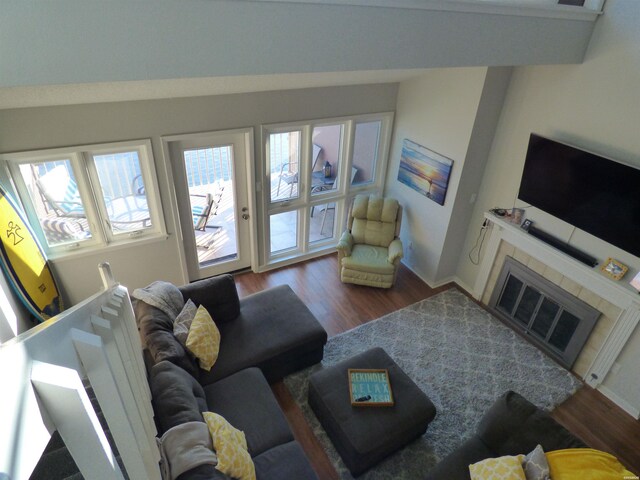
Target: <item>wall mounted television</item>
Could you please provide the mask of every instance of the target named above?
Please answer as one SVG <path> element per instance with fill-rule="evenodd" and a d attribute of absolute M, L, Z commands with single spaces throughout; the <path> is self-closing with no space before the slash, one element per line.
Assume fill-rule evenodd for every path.
<path fill-rule="evenodd" d="M 566 144 L 549 139 L 536 134 L 531 134 L 518 196 L 520 200 L 554 216 L 634 255 L 640 257 L 640 170 Z"/>

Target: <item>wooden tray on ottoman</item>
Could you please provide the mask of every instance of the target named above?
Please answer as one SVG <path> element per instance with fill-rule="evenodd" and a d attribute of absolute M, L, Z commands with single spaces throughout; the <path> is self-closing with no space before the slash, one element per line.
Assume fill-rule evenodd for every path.
<path fill-rule="evenodd" d="M 349 395 L 350 395 L 351 405 L 361 407 L 372 407 L 394 406 L 394 401 L 387 369 L 348 369 Z"/>

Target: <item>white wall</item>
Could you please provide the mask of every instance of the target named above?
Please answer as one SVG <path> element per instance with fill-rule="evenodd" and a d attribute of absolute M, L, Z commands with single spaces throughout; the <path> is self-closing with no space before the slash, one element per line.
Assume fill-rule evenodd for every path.
<path fill-rule="evenodd" d="M 93 254 L 69 257 L 54 262 L 68 304 L 74 304 L 99 290 L 101 285 L 96 265 L 108 260 L 117 280 L 131 289 L 146 285 L 152 281 L 161 279 L 179 284 L 185 281 L 177 250 L 181 247 L 175 234 L 178 225 L 169 199 L 171 190 L 166 173 L 160 139 L 164 135 L 221 130 L 255 126 L 262 124 L 380 112 L 394 110 L 396 102 L 397 84 L 385 84 L 284 91 L 190 98 L 6 110 L 0 110 L 0 153 L 146 138 L 151 138 L 159 180 L 162 200 L 169 236 L 166 240 L 122 249 L 107 249 Z M 260 159 L 259 134 L 256 138 L 256 159 Z"/>
<path fill-rule="evenodd" d="M 614 0 L 607 2 L 604 16 L 599 20 L 584 62 L 580 65 L 525 67 L 517 67 L 513 74 L 473 217 L 473 223 L 467 235 L 467 252 L 473 244 L 484 211 L 496 206 L 513 207 L 516 199 L 530 133 L 534 132 L 588 149 L 625 163 L 640 166 L 640 137 L 637 133 L 637 126 L 640 122 L 640 96 L 636 93 L 640 80 L 640 51 L 637 47 L 640 42 L 640 2 L 633 0 Z M 573 231 L 573 227 L 534 209 L 528 209 L 527 213 L 542 229 L 546 229 L 577 247 L 585 250 L 601 260 L 613 256 L 632 268 L 629 277 L 640 268 L 640 259 L 624 252 L 581 231 Z M 468 285 L 472 286 L 478 269 L 466 261 L 461 261 L 457 275 Z"/>
<path fill-rule="evenodd" d="M 519 67 L 515 69 L 491 151 L 489 160 L 457 274 L 462 283 L 473 286 L 478 269 L 466 259 L 466 253 L 471 249 L 483 220 L 482 213 L 495 206 L 512 207 L 515 202 L 530 133 L 534 132 L 588 149 L 620 161 L 640 167 L 640 136 L 637 129 L 640 124 L 640 96 L 637 89 L 640 84 L 640 3 L 636 0 L 608 0 L 605 7 L 605 15 L 599 19 L 583 64 L 558 66 Z M 544 229 L 597 257 L 601 261 L 612 255 L 629 266 L 631 270 L 623 282 L 628 282 L 640 268 L 640 259 L 624 252 L 581 231 L 576 231 L 569 225 L 534 209 L 528 209 L 526 214 Z M 626 354 L 622 367 L 617 375 L 624 376 L 640 363 L 640 349 Z M 610 374 L 604 384 L 617 388 L 623 382 L 615 382 L 616 375 Z M 617 393 L 632 404 L 640 404 L 638 397 L 630 401 L 627 391 Z M 640 397 L 636 384 L 635 395 Z"/>
<path fill-rule="evenodd" d="M 392 142 L 385 190 L 385 194 L 398 199 L 404 208 L 404 214 L 401 235 L 405 248 L 404 263 L 431 285 L 437 281 L 437 272 L 463 168 L 488 68 L 478 68 L 440 69 L 431 71 L 415 79 L 401 83 L 398 94 L 395 129 Z M 453 160 L 453 166 L 444 206 L 438 204 L 397 180 L 403 140 L 408 139 Z"/>

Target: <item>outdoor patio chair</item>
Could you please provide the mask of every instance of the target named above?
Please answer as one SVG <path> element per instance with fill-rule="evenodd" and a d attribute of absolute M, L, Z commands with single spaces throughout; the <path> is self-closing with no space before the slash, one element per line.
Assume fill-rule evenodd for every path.
<path fill-rule="evenodd" d="M 321 209 L 322 213 L 322 217 L 320 231 L 321 236 L 325 227 L 326 219 L 328 210 L 335 210 L 335 203 L 331 203 L 326 205 Z M 358 171 L 357 167 L 352 167 L 351 177 L 350 180 L 350 184 L 353 184 L 356 175 Z M 311 214 L 312 218 L 314 213 L 315 207 L 312 207 Z"/>
<path fill-rule="evenodd" d="M 36 185 L 44 203 L 59 217 L 80 218 L 86 218 L 86 214 L 83 207 L 79 191 L 76 183 L 69 173 L 67 167 L 63 165 L 59 165 L 43 175 L 36 180 Z"/>
<path fill-rule="evenodd" d="M 293 192 L 293 187 L 297 184 L 299 179 L 298 174 L 298 161 L 293 162 L 287 162 L 283 163 L 280 170 L 276 196 L 279 196 L 282 182 L 290 186 L 289 198 L 291 197 Z M 323 148 L 315 144 L 313 145 L 312 164 L 312 173 L 315 169 L 319 155 Z"/>
<path fill-rule="evenodd" d="M 56 217 L 63 219 L 82 219 L 87 217 L 83 206 L 77 184 L 71 176 L 67 167 L 63 165 L 59 165 L 36 179 L 36 185 L 46 208 L 55 213 Z M 149 214 L 146 196 L 142 195 L 130 195 L 113 198 L 109 196 L 104 197 L 105 204 L 111 225 L 115 230 L 130 230 L 139 224 L 143 227 L 149 226 L 151 220 Z"/>
<path fill-rule="evenodd" d="M 194 229 L 196 230 L 205 231 L 207 224 L 214 202 L 214 197 L 210 192 L 205 195 L 190 195 L 190 197 L 199 198 L 205 198 L 204 203 L 196 204 L 192 201 L 192 205 L 191 209 L 192 213 Z"/>

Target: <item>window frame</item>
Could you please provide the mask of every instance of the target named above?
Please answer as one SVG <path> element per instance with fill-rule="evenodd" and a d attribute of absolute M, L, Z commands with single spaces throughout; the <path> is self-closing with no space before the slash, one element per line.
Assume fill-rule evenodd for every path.
<path fill-rule="evenodd" d="M 354 196 L 359 193 L 372 193 L 381 194 L 385 185 L 394 116 L 394 111 L 378 113 L 261 125 L 261 184 L 262 194 L 259 199 L 262 215 L 259 220 L 261 232 L 260 270 L 294 263 L 298 261 L 323 254 L 334 248 L 342 233 L 342 229 L 349 205 Z M 297 131 L 302 132 L 300 148 L 299 192 L 298 197 L 282 201 L 271 202 L 271 183 L 269 142 L 270 134 Z M 338 185 L 335 189 L 328 190 L 320 195 L 311 195 L 311 174 L 309 166 L 313 148 L 312 133 L 315 127 L 331 126 L 342 125 L 340 148 L 340 171 L 336 173 Z M 353 151 L 357 124 L 380 121 L 380 126 L 372 181 L 353 185 L 348 180 L 353 160 Z M 271 252 L 270 245 L 271 235 L 270 216 L 290 211 L 297 211 L 298 224 L 295 247 L 281 251 Z M 335 224 L 333 236 L 313 241 L 309 240 L 309 221 L 305 212 L 308 208 L 320 206 L 328 203 L 335 203 Z"/>
<path fill-rule="evenodd" d="M 55 259 L 69 256 L 78 253 L 88 253 L 95 251 L 167 236 L 159 190 L 152 147 L 150 139 L 135 140 L 30 151 L 2 154 L 0 158 L 4 165 L 19 201 L 39 241 L 48 257 Z M 20 166 L 25 164 L 44 163 L 58 160 L 68 160 L 73 171 L 91 235 L 90 239 L 53 245 L 49 245 L 43 230 L 27 185 L 23 178 Z M 136 229 L 121 233 L 112 233 L 103 195 L 103 190 L 94 161 L 94 155 L 115 154 L 136 151 L 143 180 L 151 224 L 151 227 Z"/>

